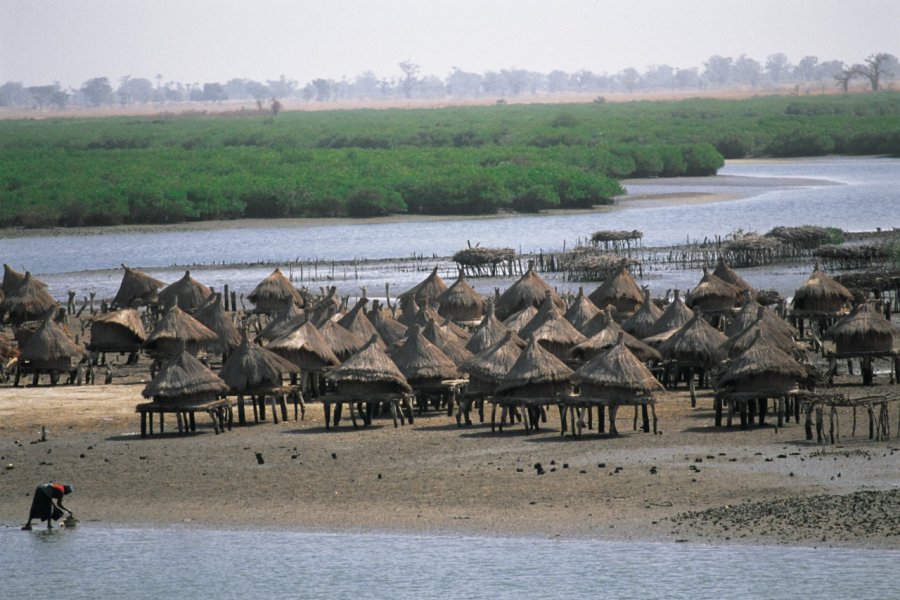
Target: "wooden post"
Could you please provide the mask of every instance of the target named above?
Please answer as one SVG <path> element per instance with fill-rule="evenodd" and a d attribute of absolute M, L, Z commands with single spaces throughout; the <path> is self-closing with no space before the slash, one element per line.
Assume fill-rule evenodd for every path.
<path fill-rule="evenodd" d="M 723 399 L 720 395 L 716 395 L 714 400 L 715 418 L 715 427 L 722 427 L 723 407 Z"/>
<path fill-rule="evenodd" d="M 805 431 L 807 440 L 812 440 L 813 436 L 812 427 L 812 412 L 813 408 L 812 403 L 808 402 L 805 408 Z"/>

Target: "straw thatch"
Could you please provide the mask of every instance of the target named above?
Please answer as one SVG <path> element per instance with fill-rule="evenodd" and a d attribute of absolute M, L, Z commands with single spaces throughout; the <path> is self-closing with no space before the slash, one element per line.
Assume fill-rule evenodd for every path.
<path fill-rule="evenodd" d="M 757 338 L 761 338 L 767 343 L 793 356 L 803 357 L 803 350 L 797 345 L 792 337 L 785 335 L 782 329 L 773 324 L 771 320 L 766 318 L 766 309 L 760 306 L 757 310 L 757 316 L 756 320 L 740 332 L 728 338 L 723 347 L 729 358 L 735 358 L 747 351 L 755 342 Z"/>
<path fill-rule="evenodd" d="M 663 314 L 663 310 L 661 309 L 651 300 L 649 288 L 643 288 L 644 301 L 639 309 L 631 316 L 626 319 L 622 322 L 622 329 L 628 333 L 639 339 L 645 338 L 650 336 L 656 323 Z"/>
<path fill-rule="evenodd" d="M 419 306 L 428 305 L 436 301 L 448 288 L 443 280 L 438 273 L 438 267 L 434 267 L 431 273 L 421 282 L 400 295 L 400 298 L 407 297 L 412 297 Z"/>
<path fill-rule="evenodd" d="M 208 347 L 218 342 L 218 335 L 207 327 L 175 305 L 174 305 L 165 312 L 163 316 L 155 325 L 152 331 L 148 336 L 143 345 L 152 355 L 173 356 L 180 351 L 180 343 L 183 342 L 188 352 L 192 354 L 196 354 L 201 351 L 206 351 Z"/>
<path fill-rule="evenodd" d="M 140 350 L 143 343 L 147 337 L 143 323 L 136 309 L 129 308 L 95 316 L 91 320 L 91 339 L 87 349 L 94 351 L 105 352 L 134 352 Z"/>
<path fill-rule="evenodd" d="M 388 346 L 392 346 L 401 341 L 404 337 L 408 327 L 397 320 L 387 311 L 381 308 L 378 300 L 374 300 L 372 309 L 368 314 L 369 319 L 382 339 Z M 361 338 L 364 344 L 365 338 Z"/>
<path fill-rule="evenodd" d="M 483 349 L 460 364 L 459 369 L 469 375 L 470 382 L 467 388 L 467 393 L 476 393 L 491 394 L 497 386 L 508 373 L 520 356 L 522 351 L 515 339 L 517 336 L 511 331 L 507 330 L 505 334 L 493 344 Z"/>
<path fill-rule="evenodd" d="M 351 357 L 338 367 L 329 371 L 326 375 L 326 379 L 335 383 L 339 393 L 347 395 L 357 395 L 361 397 L 370 397 L 375 394 L 384 393 L 411 392 L 412 389 L 401 371 L 386 353 L 379 348 L 377 336 L 373 335 L 362 349 Z"/>
<path fill-rule="evenodd" d="M 469 247 L 455 253 L 451 259 L 461 265 L 478 268 L 490 265 L 494 265 L 514 259 L 516 254 L 514 249 L 510 248 Z"/>
<path fill-rule="evenodd" d="M 681 298 L 678 290 L 675 290 L 673 302 L 668 306 L 650 329 L 649 334 L 653 336 L 659 335 L 669 331 L 679 329 L 689 322 L 694 316 L 693 311 L 687 307 Z"/>
<path fill-rule="evenodd" d="M 128 308 L 139 304 L 144 305 L 156 304 L 158 297 L 158 291 L 166 284 L 162 281 L 142 272 L 122 264 L 124 272 L 119 288 L 111 304 L 113 307 Z"/>
<path fill-rule="evenodd" d="M 142 395 L 147 398 L 152 398 L 153 402 L 170 403 L 193 403 L 211 401 L 228 392 L 229 387 L 222 379 L 208 368 L 183 347 L 164 364 L 158 375 L 142 390 Z"/>
<path fill-rule="evenodd" d="M 566 310 L 566 304 L 536 272 L 534 261 L 529 261 L 528 270 L 509 288 L 502 294 L 495 304 L 495 311 L 500 319 L 505 319 L 524 308 L 531 306 L 538 307 L 543 301 L 547 292 L 549 291 L 555 305 L 561 310 Z"/>
<path fill-rule="evenodd" d="M 176 302 L 180 309 L 190 312 L 203 305 L 212 292 L 208 287 L 197 281 L 192 278 L 189 269 L 182 278 L 166 287 L 158 293 L 158 302 L 166 307 L 173 306 Z"/>
<path fill-rule="evenodd" d="M 823 227 L 818 226 L 804 225 L 805 226 L 786 227 L 780 226 L 774 228 L 764 235 L 768 237 L 774 238 L 787 245 L 800 249 L 812 250 L 831 241 L 833 236 L 829 230 Z"/>
<path fill-rule="evenodd" d="M 749 292 L 750 296 L 755 299 L 756 295 L 756 290 L 742 277 L 728 265 L 723 256 L 719 256 L 716 268 L 713 272 L 714 275 L 723 281 L 734 286 L 740 290 L 743 299 L 743 292 Z"/>
<path fill-rule="evenodd" d="M 730 338 L 740 333 L 755 323 L 759 315 L 760 304 L 749 295 L 749 293 L 745 292 L 742 308 L 738 312 L 725 328 L 724 332 L 726 336 Z M 799 332 L 785 320 L 780 317 L 772 310 L 766 310 L 763 314 L 764 318 L 768 321 L 771 326 L 784 336 L 796 339 L 800 338 Z"/>
<path fill-rule="evenodd" d="M 333 320 L 328 320 L 318 328 L 320 333 L 330 349 L 340 361 L 344 361 L 357 352 L 365 345 L 365 341 L 357 335 L 343 327 Z"/>
<path fill-rule="evenodd" d="M 502 324 L 509 329 L 517 333 L 523 329 L 534 317 L 537 314 L 538 310 L 535 306 L 529 304 L 529 305 L 518 311 L 502 321 Z"/>
<path fill-rule="evenodd" d="M 210 296 L 205 304 L 197 309 L 193 314 L 196 319 L 218 335 L 218 342 L 208 345 L 208 351 L 226 354 L 235 349 L 241 342 L 241 335 L 232 319 L 225 310 L 220 294 L 216 293 Z"/>
<path fill-rule="evenodd" d="M 496 388 L 496 393 L 500 395 L 552 400 L 559 394 L 570 393 L 572 387 L 570 379 L 573 371 L 558 358 L 541 346 L 536 340 L 532 338 L 512 367 Z"/>
<path fill-rule="evenodd" d="M 68 336 L 65 329 L 51 318 L 49 313 L 44 319 L 40 326 L 29 338 L 26 344 L 21 347 L 20 359 L 25 362 L 33 369 L 64 371 L 71 369 L 83 357 L 83 349 Z"/>
<path fill-rule="evenodd" d="M 586 340 L 585 336 L 566 320 L 562 312 L 554 304 L 549 291 L 545 296 L 545 300 L 532 320 L 519 332 L 520 336 L 526 339 L 531 338 L 536 339 L 543 347 L 562 360 L 566 359 L 573 348 Z"/>
<path fill-rule="evenodd" d="M 420 384 L 436 383 L 441 380 L 458 379 L 460 374 L 454 362 L 439 348 L 424 337 L 420 328 L 415 325 L 409 328 L 407 335 L 402 345 L 391 350 L 388 354 L 413 388 Z"/>
<path fill-rule="evenodd" d="M 593 318 L 602 311 L 588 298 L 584 294 L 583 287 L 579 287 L 578 293 L 573 303 L 565 313 L 565 318 L 579 331 L 583 333 L 583 327 Z"/>
<path fill-rule="evenodd" d="M 26 275 L 17 271 L 8 264 L 4 263 L 4 274 L 2 282 L 0 285 L 0 291 L 3 297 L 8 297 L 16 292 L 24 280 Z"/>
<path fill-rule="evenodd" d="M 466 281 L 462 270 L 460 270 L 457 280 L 437 298 L 438 304 L 438 312 L 443 316 L 461 322 L 480 320 L 484 314 L 485 306 L 485 299 L 473 289 L 470 284 Z"/>
<path fill-rule="evenodd" d="M 718 385 L 719 389 L 726 389 L 729 393 L 754 394 L 764 397 L 781 396 L 796 389 L 801 381 L 808 377 L 808 369 L 786 353 L 757 337 L 757 341 L 743 354 L 729 363 L 726 372 L 719 378 Z"/>
<path fill-rule="evenodd" d="M 453 363 L 457 365 L 470 358 L 472 354 L 465 346 L 458 336 L 447 329 L 440 326 L 434 319 L 430 319 L 428 324 L 422 332 L 424 337 L 436 346 L 450 358 Z"/>
<path fill-rule="evenodd" d="M 722 348 L 727 339 L 723 333 L 714 328 L 696 313 L 690 321 L 665 341 L 658 349 L 665 359 L 676 361 L 680 366 L 710 368 L 719 364 L 724 359 L 725 354 Z"/>
<path fill-rule="evenodd" d="M 400 307 L 400 315 L 395 319 L 407 328 L 415 324 L 420 308 L 413 295 L 408 295 L 406 296 L 401 296 L 398 300 Z"/>
<path fill-rule="evenodd" d="M 6 366 L 10 360 L 15 359 L 20 355 L 19 350 L 16 346 L 14 337 L 8 333 L 0 331 L 0 366 Z"/>
<path fill-rule="evenodd" d="M 44 315 L 50 309 L 58 305 L 55 299 L 50 296 L 45 284 L 32 276 L 30 272 L 26 272 L 23 279 L 13 293 L 6 296 L 0 304 L 0 314 L 6 313 L 10 321 L 14 323 L 21 323 L 25 321 L 37 319 Z"/>
<path fill-rule="evenodd" d="M 820 265 L 816 264 L 814 271 L 806 282 L 795 291 L 792 306 L 794 312 L 798 314 L 807 314 L 835 316 L 845 312 L 848 305 L 852 300 L 853 296 L 846 287 L 837 282 L 819 269 Z"/>
<path fill-rule="evenodd" d="M 644 364 L 628 348 L 625 339 L 625 333 L 620 331 L 616 341 L 608 350 L 599 353 L 577 370 L 572 377 L 572 383 L 581 387 L 581 395 L 587 397 L 602 397 L 612 399 L 633 399 L 637 397 L 646 397 L 657 391 L 664 391 L 663 387 Z"/>
<path fill-rule="evenodd" d="M 275 314 L 273 318 L 264 326 L 254 340 L 259 344 L 264 345 L 273 339 L 283 336 L 295 329 L 310 319 L 304 310 L 297 307 L 293 303 L 286 309 Z"/>
<path fill-rule="evenodd" d="M 703 277 L 696 287 L 689 292 L 685 300 L 686 305 L 693 310 L 714 313 L 731 312 L 740 302 L 742 294 L 740 289 L 709 272 L 708 268 L 703 267 Z"/>
<path fill-rule="evenodd" d="M 267 313 L 278 310 L 282 310 L 290 304 L 294 304 L 299 307 L 304 307 L 304 300 L 299 292 L 278 267 L 273 272 L 262 280 L 246 298 L 255 305 L 254 312 Z"/>
<path fill-rule="evenodd" d="M 241 343 L 228 357 L 219 374 L 221 378 L 227 385 L 232 393 L 253 395 L 269 393 L 282 385 L 282 378 L 285 374 L 298 373 L 302 370 L 288 360 L 271 351 L 266 349 L 251 341 L 245 329 L 242 335 Z"/>
<path fill-rule="evenodd" d="M 607 314 L 605 318 L 605 326 L 592 336 L 574 347 L 570 352 L 570 357 L 583 361 L 588 361 L 598 354 L 614 346 L 621 338 L 630 351 L 642 361 L 661 361 L 662 357 L 658 351 L 628 333 Z"/>
<path fill-rule="evenodd" d="M 314 325 L 319 326 L 339 313 L 342 307 L 342 302 L 336 292 L 336 286 L 332 286 L 325 291 L 322 297 L 309 308 L 306 311 L 310 320 Z"/>
<path fill-rule="evenodd" d="M 894 351 L 896 344 L 900 339 L 900 328 L 888 320 L 877 310 L 870 303 L 864 302 L 855 307 L 849 314 L 838 321 L 826 332 L 825 338 L 835 342 L 837 353 L 842 354 L 887 353 Z"/>
<path fill-rule="evenodd" d="M 643 302 L 644 296 L 638 284 L 628 270 L 626 261 L 622 261 L 619 267 L 614 274 L 590 294 L 589 298 L 596 306 L 601 307 L 612 305 L 616 308 L 617 313 L 625 317 L 629 316 L 635 312 Z"/>
<path fill-rule="evenodd" d="M 481 322 L 475 330 L 465 346 L 467 350 L 476 354 L 500 341 L 508 331 L 513 333 L 512 338 L 514 343 L 521 348 L 525 347 L 526 343 L 520 336 L 507 327 L 496 317 L 493 307 L 493 301 L 487 302 L 487 311 Z"/>
<path fill-rule="evenodd" d="M 424 330 L 433 319 L 442 329 L 455 335 L 463 344 L 469 340 L 470 333 L 452 321 L 451 319 L 443 317 L 433 308 L 428 307 L 421 307 L 414 323 Z"/>
<path fill-rule="evenodd" d="M 319 371 L 326 368 L 339 365 L 340 361 L 332 351 L 328 343 L 312 323 L 308 321 L 282 337 L 273 340 L 268 344 L 267 348 L 303 369 L 307 371 Z"/>
<path fill-rule="evenodd" d="M 385 343 L 374 326 L 368 318 L 364 310 L 365 306 L 368 301 L 367 297 L 361 297 L 349 312 L 339 319 L 338 324 L 352 332 L 362 339 L 369 339 L 375 334 L 379 348 L 383 349 L 386 347 Z"/>

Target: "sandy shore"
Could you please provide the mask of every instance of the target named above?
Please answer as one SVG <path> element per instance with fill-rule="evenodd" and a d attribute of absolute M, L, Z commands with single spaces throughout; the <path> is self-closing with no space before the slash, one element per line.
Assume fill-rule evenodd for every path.
<path fill-rule="evenodd" d="M 554 536 L 625 540 L 659 540 L 900 548 L 900 439 L 871 443 L 862 434 L 849 438 L 849 415 L 842 420 L 846 437 L 835 447 L 806 442 L 802 424 L 741 430 L 713 429 L 712 400 L 704 395 L 693 410 L 684 392 L 667 393 L 659 402 L 660 436 L 631 431 L 631 410 L 620 410 L 620 436 L 612 439 L 592 432 L 580 440 L 559 437 L 558 420 L 552 412 L 545 431 L 527 436 L 520 428 L 494 435 L 487 424 L 458 429 L 455 420 L 434 412 L 398 430 L 381 420 L 373 428 L 355 430 L 347 423 L 337 431 L 324 430 L 320 404 L 310 404 L 305 420 L 255 424 L 215 436 L 203 415 L 195 435 L 169 434 L 140 440 L 134 405 L 141 401 L 139 383 L 75 387 L 0 388 L 0 524 L 15 528 L 25 519 L 35 485 L 52 480 L 74 483 L 76 493 L 66 502 L 84 524 L 121 524 L 343 531 L 382 531 Z M 38 443 L 41 425 L 49 428 L 49 440 Z M 546 474 L 538 475 L 534 464 L 540 463 Z"/>

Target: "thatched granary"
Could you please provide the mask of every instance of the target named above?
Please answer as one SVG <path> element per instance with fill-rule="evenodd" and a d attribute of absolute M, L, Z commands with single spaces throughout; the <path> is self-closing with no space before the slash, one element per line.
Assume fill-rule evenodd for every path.
<path fill-rule="evenodd" d="M 589 299 L 598 307 L 604 307 L 610 305 L 615 307 L 618 315 L 625 319 L 631 315 L 640 307 L 645 299 L 640 287 L 627 269 L 627 261 L 623 260 L 611 277 L 605 281 L 589 295 Z"/>
<path fill-rule="evenodd" d="M 803 356 L 803 352 L 791 336 L 785 334 L 784 330 L 773 323 L 774 319 L 767 318 L 767 309 L 759 305 L 757 309 L 757 319 L 743 330 L 728 338 L 723 347 L 729 358 L 736 358 L 744 353 L 755 343 L 757 338 L 761 338 L 767 343 L 779 349 L 788 354 L 799 358 Z"/>
<path fill-rule="evenodd" d="M 425 338 L 444 352 L 456 366 L 469 358 L 473 355 L 465 346 L 463 341 L 456 335 L 447 329 L 442 327 L 433 319 L 429 319 L 428 325 L 423 329 L 422 333 Z"/>
<path fill-rule="evenodd" d="M 503 324 L 496 316 L 493 307 L 493 301 L 487 302 L 487 311 L 481 322 L 477 327 L 465 345 L 466 349 L 475 354 L 477 354 L 501 340 L 507 332 L 512 332 L 512 338 L 514 343 L 520 348 L 524 348 L 526 344 L 517 334 Z"/>
<path fill-rule="evenodd" d="M 726 372 L 719 378 L 718 387 L 726 392 L 726 396 L 740 394 L 755 397 L 780 397 L 797 390 L 801 381 L 808 377 L 808 370 L 791 356 L 758 337 L 756 342 L 743 354 L 729 363 Z"/>
<path fill-rule="evenodd" d="M 887 354 L 897 351 L 897 346 L 900 341 L 900 328 L 888 320 L 868 302 L 863 302 L 854 308 L 851 313 L 842 318 L 826 331 L 825 338 L 835 343 L 837 354 L 849 356 L 859 356 L 867 354 Z"/>
<path fill-rule="evenodd" d="M 368 298 L 362 297 L 347 314 L 340 318 L 338 324 L 352 332 L 362 339 L 370 339 L 373 335 L 376 336 L 376 341 L 382 350 L 386 347 L 385 343 L 374 326 L 366 315 L 364 308 L 368 302 Z"/>
<path fill-rule="evenodd" d="M 719 364 L 726 357 L 722 347 L 727 340 L 723 333 L 709 325 L 697 312 L 692 319 L 661 345 L 659 349 L 664 358 L 677 362 L 679 366 L 702 368 L 711 368 Z"/>
<path fill-rule="evenodd" d="M 14 294 L 25 279 L 25 274 L 17 271 L 8 264 L 4 263 L 4 274 L 2 282 L 0 285 L 0 295 L 4 298 Z"/>
<path fill-rule="evenodd" d="M 406 379 L 413 388 L 438 386 L 442 380 L 454 380 L 460 378 L 460 373 L 453 361 L 439 348 L 424 337 L 420 328 L 415 325 L 409 328 L 407 335 L 402 345 L 391 350 L 388 354 L 403 374 Z"/>
<path fill-rule="evenodd" d="M 502 321 L 502 325 L 515 332 L 518 334 L 534 317 L 537 314 L 538 310 L 534 305 L 529 305 L 511 315 Z"/>
<path fill-rule="evenodd" d="M 0 315 L 5 313 L 9 321 L 16 324 L 40 318 L 52 308 L 58 305 L 57 301 L 50 295 L 45 284 L 36 278 L 32 276 L 30 272 L 26 272 L 23 279 L 13 293 L 8 294 L 0 304 Z"/>
<path fill-rule="evenodd" d="M 547 292 L 543 303 L 534 317 L 518 334 L 525 339 L 533 338 L 537 340 L 542 346 L 561 360 L 566 360 L 574 347 L 586 340 L 585 336 L 566 320 L 562 312 L 554 305 L 551 294 Z"/>
<path fill-rule="evenodd" d="M 273 272 L 262 280 L 246 298 L 255 305 L 254 312 L 261 313 L 268 313 L 281 310 L 292 304 L 302 308 L 304 304 L 304 298 L 278 267 Z"/>
<path fill-rule="evenodd" d="M 320 333 L 330 349 L 340 361 L 344 361 L 357 352 L 365 345 L 365 341 L 357 335 L 343 327 L 333 320 L 328 320 L 318 328 Z"/>
<path fill-rule="evenodd" d="M 372 309 L 368 314 L 369 319 L 381 338 L 387 346 L 392 346 L 399 342 L 404 338 L 408 326 L 404 325 L 393 317 L 388 311 L 382 309 L 378 300 L 374 300 Z M 361 338 L 364 344 L 365 338 Z"/>
<path fill-rule="evenodd" d="M 485 300 L 465 279 L 462 269 L 460 269 L 458 278 L 452 285 L 437 298 L 439 314 L 458 322 L 467 322 L 480 320 L 484 316 L 485 306 Z"/>
<path fill-rule="evenodd" d="M 674 331 L 679 329 L 689 322 L 694 316 L 693 311 L 686 306 L 680 295 L 678 290 L 675 290 L 673 300 L 650 329 L 648 337 L 660 335 L 670 331 Z"/>
<path fill-rule="evenodd" d="M 719 256 L 716 267 L 712 274 L 720 279 L 738 288 L 742 294 L 747 291 L 752 299 L 756 299 L 756 290 L 742 277 L 728 265 L 723 256 Z"/>
<path fill-rule="evenodd" d="M 411 393 L 412 389 L 403 374 L 387 354 L 379 348 L 378 337 L 373 335 L 362 349 L 339 366 L 331 370 L 326 374 L 326 378 L 335 384 L 338 392 L 342 395 L 366 399 L 381 394 Z"/>
<path fill-rule="evenodd" d="M 301 369 L 297 365 L 273 352 L 251 341 L 245 331 L 239 345 L 229 356 L 225 362 L 219 374 L 221 378 L 228 386 L 231 393 L 247 395 L 263 395 L 271 393 L 275 389 L 281 387 L 284 375 L 300 373 Z"/>
<path fill-rule="evenodd" d="M 313 324 L 308 321 L 284 336 L 271 341 L 267 346 L 268 349 L 290 361 L 305 371 L 317 372 L 327 368 L 339 365 L 340 361 L 332 351 L 329 345 Z"/>
<path fill-rule="evenodd" d="M 147 337 L 143 323 L 136 309 L 128 308 L 94 316 L 91 320 L 91 337 L 87 349 L 94 352 L 114 352 L 131 353 L 139 351 Z"/>
<path fill-rule="evenodd" d="M 417 303 L 413 294 L 410 294 L 399 297 L 398 300 L 400 307 L 400 315 L 395 319 L 406 327 L 416 324 L 417 316 L 420 310 L 419 304 Z"/>
<path fill-rule="evenodd" d="M 435 303 L 438 299 L 448 288 L 446 284 L 438 273 L 438 267 L 434 267 L 431 273 L 421 282 L 408 290 L 399 296 L 401 300 L 405 297 L 411 297 L 420 306 L 430 305 L 431 303 Z"/>
<path fill-rule="evenodd" d="M 515 341 L 516 335 L 511 331 L 507 330 L 502 337 L 493 344 L 482 350 L 460 364 L 460 370 L 469 375 L 469 383 L 466 392 L 470 394 L 491 395 L 521 355 L 521 348 Z"/>
<path fill-rule="evenodd" d="M 644 297 L 644 301 L 639 309 L 632 315 L 622 322 L 622 329 L 626 332 L 639 339 L 651 336 L 655 325 L 664 312 L 651 300 L 649 287 L 643 289 Z"/>
<path fill-rule="evenodd" d="M 602 311 L 587 297 L 584 294 L 583 287 L 579 287 L 578 292 L 572 304 L 566 311 L 564 315 L 567 320 L 579 331 L 583 333 L 584 326 L 593 318 Z"/>
<path fill-rule="evenodd" d="M 616 345 L 620 339 L 639 360 L 644 362 L 653 361 L 662 361 L 662 357 L 658 351 L 628 333 L 624 332 L 623 328 L 606 314 L 604 327 L 592 336 L 574 347 L 570 352 L 570 357 L 579 361 L 589 361 L 598 354 Z"/>
<path fill-rule="evenodd" d="M 182 278 L 161 290 L 158 294 L 158 303 L 165 307 L 168 307 L 176 304 L 181 310 L 190 312 L 203 305 L 212 292 L 208 287 L 192 278 L 189 269 Z"/>
<path fill-rule="evenodd" d="M 332 318 L 340 312 L 343 305 L 342 300 L 337 294 L 335 285 L 325 289 L 323 296 L 309 308 L 307 309 L 307 313 L 311 322 L 315 325 L 320 326 L 326 321 Z"/>
<path fill-rule="evenodd" d="M 283 336 L 302 324 L 307 320 L 313 320 L 308 317 L 305 311 L 301 309 L 292 303 L 285 309 L 276 313 L 266 325 L 260 330 L 255 339 L 257 343 L 264 345 L 273 339 Z"/>
<path fill-rule="evenodd" d="M 685 300 L 686 305 L 694 311 L 701 311 L 708 314 L 731 314 L 735 307 L 739 305 L 742 297 L 741 291 L 737 286 L 730 284 L 711 273 L 707 267 L 703 267 L 703 276 L 698 285 L 689 292 Z"/>
<path fill-rule="evenodd" d="M 55 382 L 56 375 L 72 370 L 82 358 L 84 352 L 82 347 L 76 344 L 67 334 L 64 328 L 55 322 L 48 314 L 39 327 L 29 338 L 26 344 L 21 348 L 20 357 L 20 363 L 37 376 L 39 371 L 51 372 L 51 379 Z"/>
<path fill-rule="evenodd" d="M 801 316 L 824 317 L 835 317 L 846 313 L 853 296 L 846 288 L 819 269 L 820 265 L 816 264 L 814 271 L 806 282 L 795 291 L 792 303 L 792 311 L 794 315 Z"/>
<path fill-rule="evenodd" d="M 441 329 L 454 335 L 463 343 L 467 342 L 471 334 L 465 329 L 455 323 L 450 319 L 441 316 L 433 307 L 421 307 L 414 323 L 424 330 L 428 325 L 430 321 L 435 321 Z"/>
<path fill-rule="evenodd" d="M 122 264 L 124 272 L 119 288 L 110 306 L 118 308 L 129 308 L 138 305 L 149 305 L 156 304 L 158 300 L 158 291 L 165 286 L 164 282 L 147 274 Z"/>
<path fill-rule="evenodd" d="M 559 359 L 540 345 L 533 337 L 520 355 L 516 362 L 496 388 L 496 395 L 501 396 L 511 396 L 537 400 L 546 403 L 553 403 L 558 394 L 571 392 L 572 386 L 570 379 L 573 371 Z"/>
<path fill-rule="evenodd" d="M 157 322 L 142 346 L 154 357 L 170 357 L 179 352 L 182 342 L 188 353 L 195 355 L 218 343 L 218 335 L 177 306 L 173 304 Z"/>
<path fill-rule="evenodd" d="M 528 270 L 495 301 L 495 311 L 498 317 L 504 320 L 519 311 L 530 306 L 537 307 L 543 302 L 547 292 L 550 292 L 554 304 L 561 310 L 565 311 L 567 307 L 565 303 L 547 283 L 536 273 L 534 261 L 529 261 Z"/>
<path fill-rule="evenodd" d="M 193 314 L 196 319 L 217 335 L 217 341 L 208 346 L 208 351 L 227 355 L 241 344 L 241 334 L 226 311 L 222 302 L 221 294 L 216 293 L 210 296 L 205 304 L 197 309 Z"/>
<path fill-rule="evenodd" d="M 726 326 L 724 330 L 726 336 L 730 338 L 736 335 L 751 325 L 757 320 L 761 306 L 749 293 L 745 291 L 743 301 L 742 307 L 735 316 Z M 765 319 L 784 336 L 799 339 L 800 335 L 796 328 L 780 317 L 773 310 L 766 310 L 763 314 Z"/>

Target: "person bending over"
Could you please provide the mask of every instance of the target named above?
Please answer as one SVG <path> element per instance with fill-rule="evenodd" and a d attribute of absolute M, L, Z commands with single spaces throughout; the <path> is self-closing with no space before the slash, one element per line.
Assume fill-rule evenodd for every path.
<path fill-rule="evenodd" d="M 22 530 L 32 530 L 31 521 L 39 518 L 41 522 L 47 521 L 48 530 L 53 527 L 52 522 L 61 518 L 65 512 L 72 516 L 72 512 L 63 506 L 63 498 L 74 490 L 70 484 L 45 483 L 38 486 L 35 490 L 28 519 Z"/>

